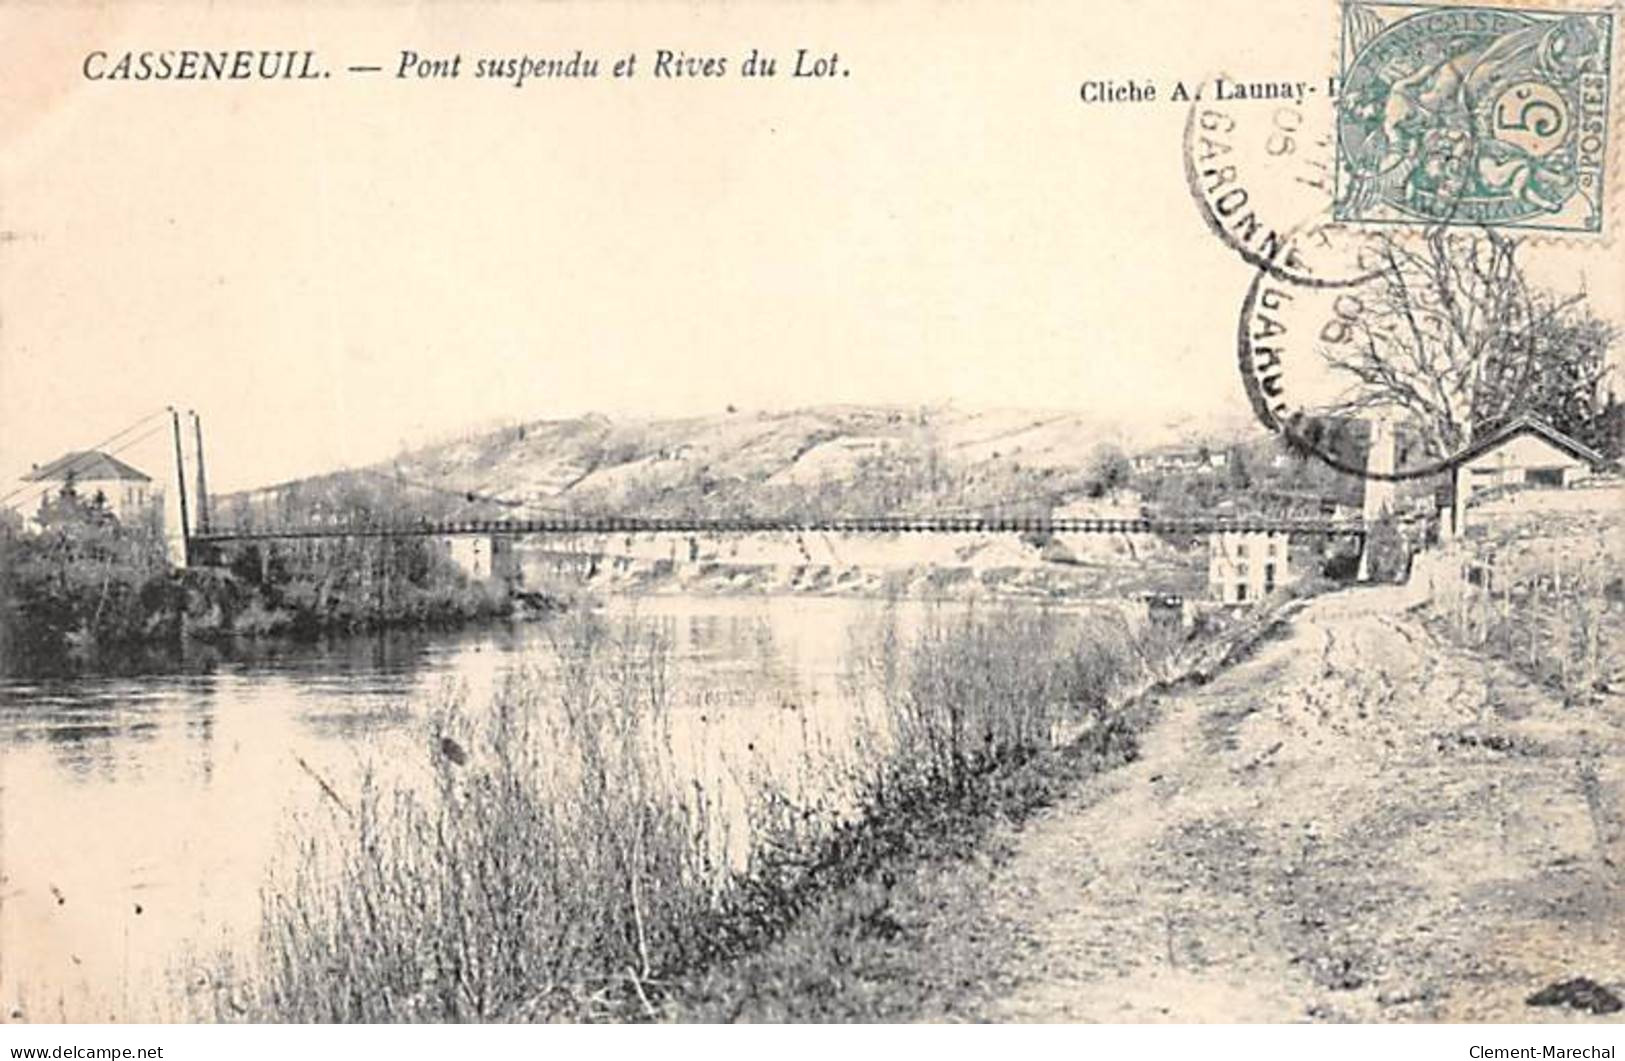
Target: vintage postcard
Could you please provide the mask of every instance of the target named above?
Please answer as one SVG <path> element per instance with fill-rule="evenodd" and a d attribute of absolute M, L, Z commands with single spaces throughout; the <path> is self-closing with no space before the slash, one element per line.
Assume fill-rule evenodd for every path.
<path fill-rule="evenodd" d="M 1472 1057 L 1613 1057 L 1625 1016 L 1625 145 L 1622 10 L 1591 0 L 1029 0 L 526 2 L 0 2 L 0 998 L 8 1042 L 39 1047 L 27 1024 L 706 1023 L 1446 1024 Z"/>

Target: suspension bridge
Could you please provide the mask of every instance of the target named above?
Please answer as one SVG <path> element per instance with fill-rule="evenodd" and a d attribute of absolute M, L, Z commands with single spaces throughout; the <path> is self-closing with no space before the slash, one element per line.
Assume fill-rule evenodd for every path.
<path fill-rule="evenodd" d="M 532 514 L 521 518 L 392 518 L 317 511 L 273 525 L 231 525 L 217 521 L 206 480 L 202 423 L 195 412 L 186 412 L 190 430 L 183 433 L 181 412 L 171 406 L 147 414 L 112 435 L 58 463 L 70 477 L 76 465 L 90 468 L 100 456 L 117 456 L 168 426 L 173 435 L 174 483 L 179 516 L 180 562 L 189 563 L 197 555 L 196 546 L 221 546 L 237 543 L 364 539 L 484 537 L 498 539 L 647 534 L 728 535 L 924 535 L 928 534 L 1133 535 L 1275 535 L 1365 538 L 1366 522 L 1359 518 L 1267 516 L 1137 517 L 1045 515 L 1012 516 L 964 511 L 855 518 L 764 518 L 651 517 L 620 514 L 574 514 L 474 490 L 463 490 L 369 470 L 353 473 L 382 479 L 403 488 L 456 497 L 487 509 L 524 510 Z M 48 495 L 52 482 L 31 482 L 0 496 L 0 503 L 21 509 L 19 502 Z M 297 481 L 257 492 L 274 496 L 298 492 Z M 192 443 L 192 468 L 188 469 L 184 441 Z"/>

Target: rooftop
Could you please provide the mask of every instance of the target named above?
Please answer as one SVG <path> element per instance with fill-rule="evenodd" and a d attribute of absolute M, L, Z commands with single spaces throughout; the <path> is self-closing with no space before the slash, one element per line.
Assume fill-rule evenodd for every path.
<path fill-rule="evenodd" d="M 150 482 L 149 476 L 112 456 L 98 451 L 80 451 L 68 453 L 44 466 L 37 466 L 23 477 L 23 481 L 67 481 L 70 476 L 77 482 L 93 482 L 115 480 Z"/>
<path fill-rule="evenodd" d="M 1526 414 L 1517 417 L 1488 434 L 1474 441 L 1461 454 L 1457 460 L 1465 463 L 1499 446 L 1513 438 L 1525 434 L 1534 434 L 1573 457 L 1597 468 L 1607 464 L 1607 459 L 1600 453 L 1565 434 L 1539 418 Z"/>

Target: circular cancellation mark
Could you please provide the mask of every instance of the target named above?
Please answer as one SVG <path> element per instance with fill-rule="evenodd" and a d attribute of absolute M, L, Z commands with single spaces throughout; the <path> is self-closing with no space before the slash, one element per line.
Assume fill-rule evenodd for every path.
<path fill-rule="evenodd" d="M 1414 405 L 1394 401 L 1411 385 L 1426 385 L 1417 369 L 1429 355 L 1428 344 L 1448 344 L 1450 324 L 1429 279 L 1407 265 L 1425 262 L 1427 246 L 1455 248 L 1473 237 L 1448 234 L 1444 224 L 1380 228 L 1332 221 L 1335 210 L 1335 101 L 1318 86 L 1282 83 L 1273 99 L 1222 74 L 1206 79 L 1184 122 L 1183 159 L 1188 189 L 1209 231 L 1254 269 L 1238 318 L 1236 354 L 1245 395 L 1258 421 L 1293 448 L 1347 474 L 1382 481 L 1416 480 L 1438 474 L 1456 463 L 1466 444 L 1436 423 L 1416 423 Z M 1375 468 L 1368 459 L 1369 417 L 1395 418 L 1392 459 Z M 1452 396 L 1439 396 L 1440 419 L 1448 426 Z M 1412 360 L 1405 365 L 1384 364 L 1385 349 Z M 1411 334 L 1400 336 L 1394 328 L 1402 318 Z"/>

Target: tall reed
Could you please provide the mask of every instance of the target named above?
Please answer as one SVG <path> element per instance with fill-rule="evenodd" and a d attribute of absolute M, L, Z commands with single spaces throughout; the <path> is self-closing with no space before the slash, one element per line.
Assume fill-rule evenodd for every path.
<path fill-rule="evenodd" d="M 817 893 L 868 871 L 930 829 L 946 808 L 973 806 L 987 794 L 989 779 L 1067 740 L 1108 733 L 1114 725 L 1114 694 L 1164 667 L 1178 641 L 1135 631 L 1120 617 L 1011 609 L 931 618 L 912 634 L 887 621 L 854 647 L 852 686 L 861 717 L 833 738 L 818 720 L 805 720 L 791 770 L 742 769 L 743 804 L 723 798 L 727 780 L 703 774 L 674 749 L 669 652 L 658 638 L 617 630 L 587 616 L 560 620 L 554 665 L 517 673 L 486 705 L 448 696 L 431 718 L 419 747 L 421 769 L 369 770 L 355 794 L 332 791 L 328 827 L 311 831 L 267 883 L 258 952 L 228 975 L 216 1017 L 281 1021 L 570 1020 L 656 1016 L 670 985 L 780 932 Z M 747 828 L 744 858 L 729 857 L 731 829 Z"/>
<path fill-rule="evenodd" d="M 623 640 L 592 620 L 570 620 L 556 672 L 525 671 L 508 680 L 488 704 L 471 706 L 461 696 L 448 697 L 435 714 L 424 744 L 426 770 L 417 777 L 368 769 L 353 805 L 336 795 L 332 831 L 315 831 L 266 886 L 259 956 L 235 1003 L 252 1017 L 289 1021 L 507 1020 L 527 1016 L 588 1016 L 682 963 L 693 948 L 699 919 L 709 908 L 717 870 L 699 836 L 707 831 L 704 805 L 682 797 L 665 743 L 669 708 L 664 647 L 656 640 Z"/>

